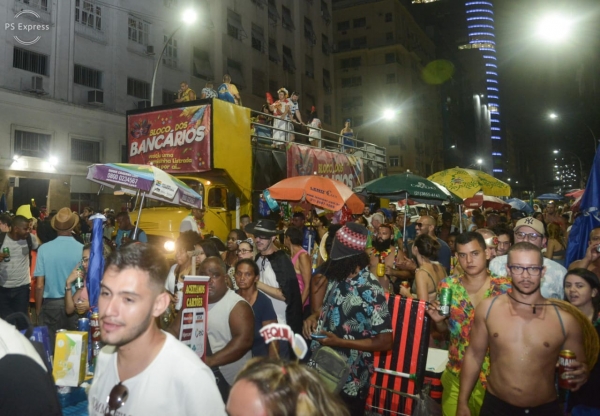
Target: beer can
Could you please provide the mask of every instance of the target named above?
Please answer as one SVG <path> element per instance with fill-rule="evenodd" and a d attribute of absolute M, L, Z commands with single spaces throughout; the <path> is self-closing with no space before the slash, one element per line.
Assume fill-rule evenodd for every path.
<path fill-rule="evenodd" d="M 445 316 L 449 316 L 450 314 L 450 308 L 452 297 L 452 290 L 449 288 L 442 288 L 439 295 L 440 305 L 439 311 L 440 315 Z"/>
<path fill-rule="evenodd" d="M 383 263 L 378 263 L 377 266 L 377 275 L 378 277 L 382 277 L 385 276 L 385 269 L 386 265 Z"/>
<path fill-rule="evenodd" d="M 99 317 L 98 313 L 94 313 L 91 315 L 90 324 L 90 329 L 92 342 L 100 342 L 101 340 L 99 321 Z"/>
<path fill-rule="evenodd" d="M 407 281 L 401 281 L 401 285 L 406 288 L 409 289 L 410 289 L 410 283 Z"/>
<path fill-rule="evenodd" d="M 566 376 L 565 372 L 574 370 L 573 363 L 576 359 L 576 356 L 574 352 L 569 350 L 561 350 L 559 354 L 558 381 L 559 388 L 564 389 L 570 389 L 573 387 L 570 383 L 569 379 L 565 378 Z"/>
<path fill-rule="evenodd" d="M 8 247 L 4 247 L 3 250 L 2 249 L 4 255 L 6 256 L 3 261 L 6 262 L 10 262 L 10 249 Z"/>
<path fill-rule="evenodd" d="M 87 318 L 79 318 L 78 321 L 78 331 L 88 332 L 90 329 L 90 320 Z"/>

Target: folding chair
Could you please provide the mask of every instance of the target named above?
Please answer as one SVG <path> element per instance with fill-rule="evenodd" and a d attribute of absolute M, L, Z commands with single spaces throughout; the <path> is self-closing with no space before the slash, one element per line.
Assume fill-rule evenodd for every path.
<path fill-rule="evenodd" d="M 425 373 L 429 341 L 429 317 L 426 313 L 427 305 L 424 301 L 392 295 L 388 299 L 388 306 L 392 317 L 393 345 L 391 351 L 374 353 L 374 363 L 375 371 L 371 379 L 371 385 L 367 402 L 367 411 L 387 416 L 398 415 L 411 415 L 423 385 Z"/>

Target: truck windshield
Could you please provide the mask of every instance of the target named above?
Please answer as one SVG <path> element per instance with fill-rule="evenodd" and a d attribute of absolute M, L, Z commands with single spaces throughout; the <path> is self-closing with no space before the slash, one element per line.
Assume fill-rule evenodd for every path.
<path fill-rule="evenodd" d="M 179 179 L 195 191 L 202 196 L 203 200 L 205 198 L 203 185 L 198 181 L 193 179 L 179 178 Z M 156 200 L 150 198 L 146 198 L 144 203 L 144 207 L 148 208 L 153 207 L 159 207 L 172 206 L 173 204 L 168 203 Z"/>

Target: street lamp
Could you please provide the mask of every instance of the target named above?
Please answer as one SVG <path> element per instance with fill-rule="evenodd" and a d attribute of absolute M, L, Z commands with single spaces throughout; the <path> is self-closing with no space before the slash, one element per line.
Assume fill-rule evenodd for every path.
<path fill-rule="evenodd" d="M 158 58 L 155 65 L 152 78 L 151 88 L 150 107 L 154 106 L 154 97 L 156 78 L 158 70 L 164 54 L 167 47 L 174 36 L 184 25 L 190 25 L 196 21 L 197 17 L 197 13 L 192 9 L 187 9 L 183 14 L 181 19 L 182 23 L 176 28 L 166 41 Z"/>
<path fill-rule="evenodd" d="M 593 139 L 594 152 L 595 152 L 597 144 L 597 139 L 594 132 L 590 126 L 586 123 L 582 121 L 582 122 L 592 135 Z M 553 112 L 552 112 L 548 114 L 548 118 L 551 120 L 557 120 L 559 117 L 559 115 Z"/>
<path fill-rule="evenodd" d="M 538 22 L 537 31 L 538 36 L 551 43 L 558 43 L 564 41 L 569 35 L 571 30 L 572 22 L 564 17 L 557 14 L 549 15 L 544 17 Z"/>
<path fill-rule="evenodd" d="M 391 109 L 385 109 L 383 113 L 383 118 L 387 120 L 391 120 L 395 119 L 397 113 L 395 110 Z"/>
<path fill-rule="evenodd" d="M 476 160 L 478 161 L 476 161 L 479 166 L 479 170 L 483 170 L 482 169 L 483 160 L 480 158 L 478 159 Z"/>

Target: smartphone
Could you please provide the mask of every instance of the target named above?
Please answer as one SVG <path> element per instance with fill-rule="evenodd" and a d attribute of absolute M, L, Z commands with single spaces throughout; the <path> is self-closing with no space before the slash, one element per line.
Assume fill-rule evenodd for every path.
<path fill-rule="evenodd" d="M 311 338 L 315 340 L 327 338 L 327 335 L 319 333 L 312 333 L 311 336 Z"/>

